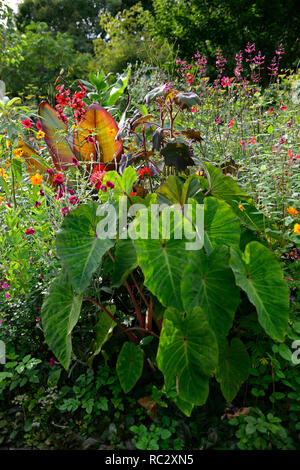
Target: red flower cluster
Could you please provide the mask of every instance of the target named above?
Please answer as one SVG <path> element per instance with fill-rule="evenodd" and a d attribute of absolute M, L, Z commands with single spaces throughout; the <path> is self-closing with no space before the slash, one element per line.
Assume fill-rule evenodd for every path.
<path fill-rule="evenodd" d="M 94 186 L 96 190 L 99 190 L 101 188 L 102 184 L 102 180 L 106 172 L 107 171 L 101 171 L 97 170 L 93 172 L 90 179 L 91 184 Z M 101 164 L 100 167 L 102 166 Z"/>
<path fill-rule="evenodd" d="M 142 179 L 146 176 L 145 175 L 151 176 L 151 170 L 147 168 L 143 168 L 138 171 L 138 172 L 140 179 Z"/>
<path fill-rule="evenodd" d="M 57 104 L 55 108 L 58 114 L 59 119 L 66 123 L 67 123 L 67 118 L 63 111 L 66 106 L 70 105 L 74 112 L 74 118 L 76 125 L 80 122 L 85 113 L 86 104 L 82 101 L 85 95 L 87 90 L 86 90 L 79 81 L 80 91 L 74 93 L 72 97 L 70 95 L 70 90 L 65 89 L 65 85 L 58 85 L 56 88 L 57 92 L 56 97 Z"/>
<path fill-rule="evenodd" d="M 55 177 L 54 178 L 53 182 L 59 185 L 63 184 L 64 182 L 64 176 L 60 173 L 56 173 Z"/>

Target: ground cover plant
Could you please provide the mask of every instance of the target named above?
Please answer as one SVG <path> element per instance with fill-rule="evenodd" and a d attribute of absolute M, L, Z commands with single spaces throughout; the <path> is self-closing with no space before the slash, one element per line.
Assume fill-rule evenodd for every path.
<path fill-rule="evenodd" d="M 75 78 L 61 68 L 45 97 L 44 81 L 29 100 L 6 95 L 9 83 L 0 82 L 0 215 L 1 221 L 0 348 L 0 443 L 2 448 L 65 449 L 198 449 L 299 450 L 300 274 L 300 159 L 298 143 L 299 75 L 296 68 L 280 71 L 285 45 L 277 44 L 270 64 L 254 44 L 249 42 L 233 57 L 234 67 L 230 68 L 220 47 L 215 50 L 213 71 L 205 52 L 194 50 L 189 60 L 169 47 L 166 66 L 154 69 L 152 64 L 129 65 L 120 73 L 112 75 L 105 70 L 94 70 Z"/>

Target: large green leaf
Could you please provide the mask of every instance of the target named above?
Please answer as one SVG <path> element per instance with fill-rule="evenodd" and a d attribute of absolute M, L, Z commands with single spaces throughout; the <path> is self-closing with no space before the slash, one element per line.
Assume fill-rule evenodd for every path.
<path fill-rule="evenodd" d="M 123 284 L 130 272 L 136 268 L 138 264 L 137 259 L 136 251 L 132 239 L 120 239 L 116 245 L 115 256 L 115 260 L 114 267 L 111 280 L 111 285 L 117 287 Z"/>
<path fill-rule="evenodd" d="M 177 392 L 181 399 L 190 403 L 197 405 L 201 405 L 205 403 L 207 399 L 209 391 L 209 379 L 212 375 L 217 367 L 218 355 L 218 349 L 216 337 L 210 327 L 203 311 L 200 307 L 195 307 L 191 312 L 184 314 L 173 308 L 167 309 L 164 316 L 163 324 L 157 356 L 157 363 L 165 378 L 166 386 L 168 388 L 172 387 L 175 379 Z"/>
<path fill-rule="evenodd" d="M 138 380 L 141 376 L 143 368 L 144 358 L 144 354 L 141 348 L 130 342 L 125 342 L 119 354 L 117 362 L 116 367 L 117 374 L 120 381 L 121 386 L 125 393 L 128 393 L 135 385 Z"/>
<path fill-rule="evenodd" d="M 251 200 L 250 196 L 241 188 L 238 185 L 232 177 L 224 175 L 221 170 L 209 163 L 207 161 L 204 165 L 208 173 L 209 178 L 211 186 L 211 194 L 214 196 L 224 200 L 230 204 L 232 200 L 243 202 L 250 202 Z"/>
<path fill-rule="evenodd" d="M 65 271 L 63 271 L 52 283 L 43 303 L 42 310 L 42 325 L 46 341 L 50 348 L 66 370 L 68 370 L 71 359 L 72 348 L 71 333 L 77 322 L 80 314 L 82 301 L 82 295 L 75 294 Z"/>
<path fill-rule="evenodd" d="M 225 202 L 213 197 L 207 197 L 204 201 L 204 245 L 207 252 L 210 253 L 213 249 L 215 247 L 219 245 L 239 246 L 240 234 L 240 224 L 235 214 L 230 206 Z"/>
<path fill-rule="evenodd" d="M 226 400 L 230 402 L 234 399 L 238 392 L 242 383 L 247 379 L 249 374 L 251 365 L 249 356 L 245 347 L 241 340 L 238 338 L 233 338 L 230 345 L 225 338 L 220 345 L 219 356 L 219 364 L 216 375 L 217 382 L 220 382 L 221 390 Z"/>
<path fill-rule="evenodd" d="M 246 292 L 250 301 L 255 305 L 258 315 L 259 322 L 269 336 L 271 336 L 274 340 L 283 341 L 287 330 L 289 311 L 289 292 L 287 284 L 283 277 L 283 273 L 279 264 L 270 250 L 258 242 L 254 241 L 247 244 L 244 255 L 237 249 L 231 248 L 231 258 L 230 263 L 236 279 L 236 283 Z"/>
<path fill-rule="evenodd" d="M 108 238 L 104 239 L 99 239 L 96 232 L 97 224 L 100 218 L 96 216 L 98 206 L 97 202 L 81 205 L 74 210 L 66 217 L 56 238 L 56 244 L 58 256 L 69 274 L 71 282 L 76 290 L 81 292 L 84 291 L 89 284 L 92 276 L 99 266 L 103 255 L 114 245 L 114 241 Z"/>
<path fill-rule="evenodd" d="M 185 272 L 184 270 L 181 286 L 181 294 L 184 308 L 187 312 L 196 306 L 200 306 L 204 311 L 211 327 L 218 339 L 226 336 L 232 324 L 235 313 L 239 303 L 239 290 L 236 286 L 234 277 L 229 265 L 229 247 L 221 246 L 215 249 L 208 257 L 203 250 L 191 252 Z"/>
<path fill-rule="evenodd" d="M 99 354 L 103 346 L 108 340 L 111 336 L 114 329 L 117 323 L 109 317 L 105 312 L 101 312 L 100 317 L 95 327 L 95 337 L 96 335 L 95 341 L 93 345 L 93 352 L 92 356 L 88 360 L 89 365 L 91 366 L 95 357 L 95 356 Z M 116 312 L 116 307 L 113 305 L 105 307 L 113 316 Z"/>
<path fill-rule="evenodd" d="M 165 182 L 158 188 L 157 192 L 158 198 L 158 202 L 170 205 L 176 204 L 180 204 L 182 206 L 187 203 L 189 198 L 193 198 L 199 203 L 203 202 L 204 189 L 207 190 L 207 181 L 203 179 L 201 180 L 197 175 L 191 174 L 185 182 L 182 181 L 182 179 L 176 176 L 169 176 Z"/>
<path fill-rule="evenodd" d="M 127 86 L 129 78 L 131 74 L 131 68 L 127 69 L 129 70 L 124 71 L 124 73 L 120 75 L 117 81 L 111 89 L 109 94 L 109 98 L 105 101 L 105 106 L 113 106 L 124 92 Z"/>
<path fill-rule="evenodd" d="M 182 224 L 182 214 L 179 220 L 171 215 L 170 234 L 170 238 L 164 239 L 161 223 L 159 228 L 158 239 L 151 238 L 151 224 L 149 223 L 149 212 L 146 210 L 142 210 L 139 215 L 134 221 L 133 226 L 129 228 L 129 233 L 132 234 L 132 229 L 137 227 L 137 223 L 140 227 L 144 227 L 148 235 L 148 239 L 135 239 L 134 244 L 136 249 L 138 261 L 145 277 L 145 285 L 159 300 L 165 306 L 171 306 L 176 307 L 181 311 L 182 305 L 180 291 L 180 284 L 183 270 L 185 266 L 187 255 L 185 239 L 174 239 L 174 233 Z M 159 220 L 162 221 L 162 215 Z M 167 209 L 163 211 L 166 213 Z"/>

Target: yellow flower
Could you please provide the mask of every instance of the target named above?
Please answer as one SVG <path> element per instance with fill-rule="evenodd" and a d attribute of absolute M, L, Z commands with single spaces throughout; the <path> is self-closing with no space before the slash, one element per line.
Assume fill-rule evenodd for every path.
<path fill-rule="evenodd" d="M 295 215 L 296 217 L 299 213 L 300 212 L 291 206 L 290 205 L 287 209 L 287 210 L 289 213 L 291 215 L 295 217 Z"/>
<path fill-rule="evenodd" d="M 203 171 L 202 170 L 198 170 L 197 172 L 196 170 L 196 175 L 201 176 L 203 175 Z"/>
<path fill-rule="evenodd" d="M 243 205 L 241 204 L 237 207 L 242 211 L 246 210 L 245 209 Z"/>
<path fill-rule="evenodd" d="M 2 176 L 6 181 L 8 178 L 8 176 L 6 170 L 4 168 L 0 168 L 0 176 Z"/>
<path fill-rule="evenodd" d="M 30 180 L 33 185 L 41 185 L 42 183 L 42 181 L 43 177 L 37 173 L 31 177 Z"/>
<path fill-rule="evenodd" d="M 300 224 L 298 223 L 297 222 L 294 226 L 294 232 L 299 235 L 300 235 Z"/>
<path fill-rule="evenodd" d="M 22 156 L 23 152 L 24 151 L 20 148 L 19 148 L 15 150 L 14 153 L 14 154 L 16 158 L 20 158 Z"/>
<path fill-rule="evenodd" d="M 41 139 L 45 137 L 45 133 L 43 131 L 39 131 L 38 133 L 37 131 L 36 137 L 37 139 Z"/>

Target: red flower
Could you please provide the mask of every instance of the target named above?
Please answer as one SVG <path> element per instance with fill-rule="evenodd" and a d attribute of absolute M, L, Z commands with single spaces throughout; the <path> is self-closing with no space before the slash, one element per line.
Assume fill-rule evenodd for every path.
<path fill-rule="evenodd" d="M 146 168 L 143 168 L 139 170 L 138 173 L 140 178 L 143 179 L 145 175 L 147 175 L 151 176 L 151 172 L 150 169 Z"/>
<path fill-rule="evenodd" d="M 72 159 L 72 163 L 76 165 L 78 168 L 79 164 L 78 160 L 74 157 Z"/>
<path fill-rule="evenodd" d="M 137 193 L 136 192 L 132 192 L 128 195 L 133 196 L 137 196 Z"/>
<path fill-rule="evenodd" d="M 229 87 L 231 84 L 232 83 L 229 77 L 223 77 L 221 80 L 221 84 L 223 87 L 227 87 L 225 86 Z"/>
<path fill-rule="evenodd" d="M 28 228 L 30 229 L 26 229 L 25 234 L 26 235 L 30 235 L 35 233 L 35 230 L 32 228 Z"/>
<path fill-rule="evenodd" d="M 55 360 L 52 358 L 50 358 L 49 362 L 49 366 L 51 366 L 51 367 L 55 365 Z"/>
<path fill-rule="evenodd" d="M 54 178 L 53 182 L 60 185 L 61 184 L 63 184 L 64 180 L 64 176 L 60 173 L 56 173 L 55 177 Z"/>
<path fill-rule="evenodd" d="M 111 189 L 113 189 L 115 185 L 114 184 L 113 182 L 109 181 L 107 181 L 106 184 L 107 187 Z"/>
<path fill-rule="evenodd" d="M 42 130 L 42 127 L 40 121 L 37 121 L 36 124 L 36 126 L 38 130 Z"/>
<path fill-rule="evenodd" d="M 228 123 L 228 127 L 231 128 L 234 122 L 233 118 L 232 121 L 231 119 Z"/>
<path fill-rule="evenodd" d="M 27 118 L 22 121 L 23 126 L 27 128 L 31 128 L 32 127 L 32 123 L 30 119 Z"/>
<path fill-rule="evenodd" d="M 103 172 L 99 171 L 94 171 L 92 175 L 91 176 L 90 180 L 91 184 L 95 187 L 95 189 L 99 190 L 102 184 L 102 180 L 106 172 L 104 170 Z"/>
<path fill-rule="evenodd" d="M 248 142 L 249 145 L 250 143 L 253 144 L 255 143 L 255 137 L 252 137 Z"/>
<path fill-rule="evenodd" d="M 280 110 L 285 111 L 287 110 L 287 107 L 283 104 L 280 108 Z"/>
<path fill-rule="evenodd" d="M 186 75 L 187 82 L 190 84 L 193 83 L 194 77 L 193 75 L 189 73 L 189 74 Z"/>

